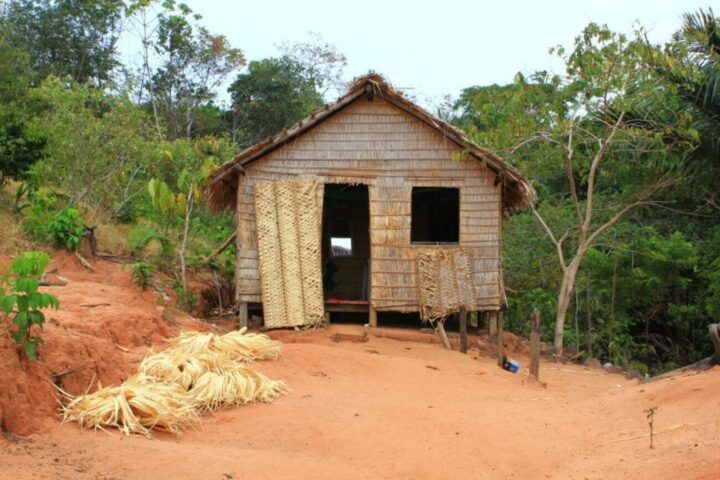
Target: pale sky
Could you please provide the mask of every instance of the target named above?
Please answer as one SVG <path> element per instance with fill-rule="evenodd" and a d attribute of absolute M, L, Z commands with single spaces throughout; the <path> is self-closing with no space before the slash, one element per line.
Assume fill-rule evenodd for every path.
<path fill-rule="evenodd" d="M 202 21 L 212 33 L 225 34 L 233 46 L 241 48 L 249 61 L 278 55 L 277 44 L 309 39 L 307 31 L 315 31 L 347 56 L 349 63 L 345 71 L 347 79 L 373 70 L 384 75 L 397 87 L 410 87 L 409 93 L 417 96 L 421 103 L 432 102 L 448 94 L 456 97 L 462 89 L 471 86 L 511 82 L 515 73 L 539 70 L 562 71 L 562 65 L 551 59 L 547 48 L 560 44 L 570 46 L 574 38 L 588 22 L 607 23 L 613 30 L 629 32 L 637 20 L 648 29 L 650 40 L 658 42 L 666 40 L 681 26 L 681 14 L 712 6 L 714 2 L 687 0 L 537 0 L 492 1 L 486 0 L 371 0 L 359 1 L 331 0 L 298 1 L 284 0 L 184 0 L 192 9 L 204 17 Z"/>

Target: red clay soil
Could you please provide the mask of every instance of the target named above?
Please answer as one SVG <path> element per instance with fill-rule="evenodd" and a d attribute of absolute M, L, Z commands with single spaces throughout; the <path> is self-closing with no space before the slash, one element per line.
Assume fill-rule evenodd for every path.
<path fill-rule="evenodd" d="M 47 310 L 44 330 L 37 332 L 46 342 L 39 350 L 40 362 L 29 361 L 20 355 L 8 335 L 8 323 L 0 322 L 0 430 L 21 435 L 57 429 L 58 391 L 55 384 L 70 394 L 77 395 L 97 386 L 98 381 L 103 385 L 119 384 L 135 369 L 135 365 L 149 349 L 150 345 L 161 345 L 166 338 L 177 335 L 181 329 L 209 329 L 209 325 L 195 321 L 175 322 L 171 325 L 162 317 L 163 309 L 157 302 L 158 293 L 153 290 L 144 291 L 133 285 L 128 270 L 122 270 L 120 265 L 108 262 L 94 262 L 95 273 L 81 266 L 76 257 L 66 252 L 56 252 L 47 271 L 58 269 L 48 280 L 68 282 L 65 286 L 51 287 L 44 289 L 57 296 L 61 304 L 60 311 Z M 4 268 L 10 259 L 1 257 L 0 263 Z"/>
<path fill-rule="evenodd" d="M 196 429 L 179 436 L 159 434 L 153 439 L 79 430 L 76 425 L 54 423 L 48 432 L 0 443 L 0 479 L 149 479 L 334 478 L 605 479 L 720 479 L 720 463 L 716 460 L 720 442 L 720 368 L 643 384 L 598 369 L 542 362 L 541 379 L 547 387 L 527 381 L 527 358 L 515 352 L 523 367 L 517 375 L 499 369 L 491 357 L 447 351 L 433 342 L 397 340 L 405 335 L 399 330 L 380 330 L 390 339 L 371 335 L 366 343 L 333 342 L 329 337 L 338 332 L 360 335 L 363 326 L 334 326 L 327 330 L 272 333 L 285 342 L 284 355 L 277 361 L 260 362 L 255 366 L 269 377 L 286 380 L 293 391 L 272 405 L 260 404 L 223 410 L 205 417 Z M 655 448 L 650 450 L 644 409 L 657 405 Z"/>

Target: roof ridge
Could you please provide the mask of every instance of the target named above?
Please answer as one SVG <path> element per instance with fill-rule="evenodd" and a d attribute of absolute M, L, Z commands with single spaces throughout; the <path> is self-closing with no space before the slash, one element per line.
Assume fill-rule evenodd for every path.
<path fill-rule="evenodd" d="M 386 78 L 371 70 L 366 74 L 356 77 L 350 82 L 347 91 L 334 102 L 327 104 L 317 111 L 289 127 L 246 148 L 210 175 L 208 189 L 211 206 L 219 209 L 231 202 L 233 197 L 225 194 L 225 186 L 244 170 L 243 166 L 279 148 L 339 111 L 364 94 L 370 97 L 377 95 L 397 107 L 427 124 L 463 148 L 478 159 L 485 161 L 489 168 L 497 174 L 499 179 L 514 192 L 504 192 L 504 205 L 506 213 L 510 213 L 516 209 L 529 206 L 535 201 L 536 193 L 531 184 L 514 167 L 492 152 L 478 145 L 467 137 L 462 130 L 437 117 L 405 97 L 403 93 L 394 88 Z M 372 90 L 366 90 L 368 85 L 372 86 Z"/>

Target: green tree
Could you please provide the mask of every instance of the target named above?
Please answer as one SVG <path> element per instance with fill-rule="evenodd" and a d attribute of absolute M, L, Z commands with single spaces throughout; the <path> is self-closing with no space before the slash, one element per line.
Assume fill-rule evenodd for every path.
<path fill-rule="evenodd" d="M 157 121 L 161 117 L 167 127 L 168 139 L 192 136 L 197 110 L 215 98 L 215 90 L 233 72 L 246 63 L 241 50 L 232 47 L 225 36 L 211 34 L 208 29 L 198 23 L 201 18 L 186 5 L 171 0 L 162 2 L 146 1 L 134 1 L 129 10 L 130 14 L 139 19 L 142 30 L 142 39 L 144 51 L 144 64 L 139 96 L 146 90 Z M 152 66 L 150 62 L 157 62 L 157 67 Z"/>
<path fill-rule="evenodd" d="M 50 77 L 31 93 L 33 100 L 44 105 L 42 112 L 33 122 L 33 126 L 46 134 L 48 139 L 47 157 L 32 166 L 31 173 L 36 184 L 42 184 L 62 190 L 69 196 L 68 206 L 75 206 L 82 202 L 93 210 L 108 213 L 115 213 L 141 190 L 141 186 L 134 183 L 149 161 L 154 141 L 158 140 L 153 134 L 150 119 L 145 112 L 126 97 L 109 95 L 98 89 L 65 82 L 55 77 Z"/>
<path fill-rule="evenodd" d="M 5 6 L 6 27 L 16 45 L 22 45 L 28 52 L 32 62 L 35 78 L 41 80 L 50 75 L 61 77 L 67 76 L 80 83 L 88 82 L 100 86 L 111 80 L 113 71 L 119 64 L 117 57 L 117 44 L 125 6 L 123 0 L 10 0 Z"/>
<path fill-rule="evenodd" d="M 303 76 L 314 84 L 314 89 L 326 99 L 331 93 L 344 94 L 345 83 L 343 79 L 343 70 L 347 65 L 347 58 L 333 45 L 327 42 L 316 32 L 309 32 L 309 41 L 302 41 L 294 43 L 287 42 L 280 45 L 282 56 L 290 59 L 300 65 L 303 71 Z"/>
<path fill-rule="evenodd" d="M 312 113 L 324 104 L 322 96 L 316 89 L 316 82 L 306 75 L 305 67 L 299 62 L 288 56 L 277 58 L 270 58 L 251 62 L 246 73 L 239 74 L 229 89 L 233 102 L 233 124 L 239 132 L 234 136 L 237 142 L 246 145 L 252 144 L 263 138 L 278 132 Z"/>
<path fill-rule="evenodd" d="M 3 103 L 0 112 L 0 187 L 9 178 L 18 180 L 24 178 L 30 166 L 45 156 L 46 139 L 42 133 L 28 125 L 33 113 L 27 103 L 27 95 L 32 75 L 29 56 L 26 52 L 13 42 L 8 33 L 6 19 L 0 17 L 0 97 Z"/>
<path fill-rule="evenodd" d="M 683 25 L 661 52 L 657 51 L 646 63 L 647 67 L 658 76 L 667 95 L 659 101 L 648 102 L 626 113 L 626 122 L 636 128 L 643 128 L 662 138 L 665 143 L 684 157 L 677 175 L 683 175 L 687 187 L 693 190 L 701 190 L 700 194 L 703 201 L 720 212 L 720 198 L 717 193 L 716 185 L 720 177 L 720 81 L 720 23 L 711 9 L 685 14 Z"/>
<path fill-rule="evenodd" d="M 561 111 L 551 111 L 554 119 L 547 129 L 536 134 L 538 140 L 552 144 L 557 148 L 556 166 L 564 170 L 575 217 L 572 227 L 564 230 L 552 229 L 537 210 L 532 210 L 555 247 L 563 274 L 558 294 L 555 328 L 554 347 L 558 353 L 562 353 L 566 319 L 580 266 L 588 251 L 604 233 L 634 208 L 652 204 L 656 195 L 670 184 L 663 167 L 673 159 L 660 139 L 640 129 L 635 129 L 624 123 L 625 113 L 657 96 L 656 81 L 643 67 L 649 49 L 640 30 L 631 39 L 591 23 L 576 39 L 574 48 L 568 55 L 562 47 L 556 50 L 567 66 L 563 87 L 569 94 Z"/>

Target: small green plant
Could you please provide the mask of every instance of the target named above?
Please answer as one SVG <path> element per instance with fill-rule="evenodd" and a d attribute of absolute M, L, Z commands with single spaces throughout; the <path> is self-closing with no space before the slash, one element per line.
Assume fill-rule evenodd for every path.
<path fill-rule="evenodd" d="M 26 354 L 33 359 L 37 359 L 37 347 L 43 344 L 43 340 L 39 337 L 31 334 L 30 330 L 33 325 L 43 326 L 45 319 L 42 309 L 50 307 L 59 309 L 59 302 L 55 296 L 38 291 L 40 284 L 40 278 L 50 260 L 50 256 L 43 252 L 28 251 L 17 257 L 13 261 L 10 268 L 11 279 L 10 284 L 13 293 L 0 297 L 0 307 L 6 316 L 13 314 L 13 322 L 18 329 L 12 336 L 13 341 L 22 347 Z"/>
<path fill-rule="evenodd" d="M 132 270 L 131 275 L 135 284 L 144 290 L 151 285 L 155 269 L 153 265 L 145 261 L 140 261 L 123 266 L 123 268 L 129 268 Z"/>
<path fill-rule="evenodd" d="M 24 182 L 18 185 L 15 192 L 14 206 L 13 209 L 14 213 L 19 214 L 23 212 L 23 210 L 31 206 L 29 199 L 31 191 L 30 183 Z"/>
<path fill-rule="evenodd" d="M 182 281 L 178 280 L 173 280 L 172 288 L 177 295 L 177 307 L 190 311 L 194 309 L 197 305 L 197 300 L 193 293 L 188 289 L 183 288 Z"/>
<path fill-rule="evenodd" d="M 654 406 L 644 410 L 645 415 L 646 413 L 646 418 L 648 422 L 650 430 L 650 446 L 651 450 L 653 447 L 654 425 L 654 415 L 658 407 Z"/>
<path fill-rule="evenodd" d="M 48 226 L 48 230 L 52 238 L 56 245 L 64 247 L 70 251 L 75 251 L 80 246 L 85 228 L 84 222 L 80 217 L 78 210 L 74 208 L 68 208 L 57 213 Z"/>

